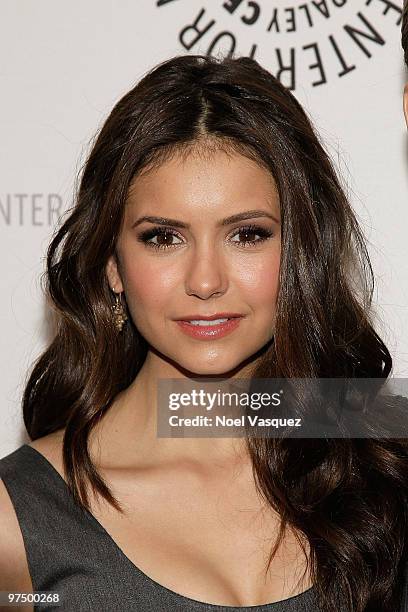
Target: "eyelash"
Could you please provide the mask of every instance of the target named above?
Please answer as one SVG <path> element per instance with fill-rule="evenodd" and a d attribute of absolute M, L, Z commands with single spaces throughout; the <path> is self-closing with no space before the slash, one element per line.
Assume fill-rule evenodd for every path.
<path fill-rule="evenodd" d="M 147 247 L 152 248 L 157 250 L 161 250 L 179 246 L 178 244 L 172 245 L 161 245 L 148 241 L 157 235 L 166 236 L 171 235 L 175 235 L 176 237 L 180 237 L 178 233 L 171 229 L 158 226 L 140 233 L 139 240 L 144 243 Z M 241 234 L 246 232 L 259 234 L 261 238 L 257 240 L 248 240 L 243 243 L 236 242 L 245 248 L 254 246 L 258 243 L 264 242 L 273 236 L 273 232 L 262 227 L 254 225 L 248 225 L 239 228 L 233 236 Z"/>

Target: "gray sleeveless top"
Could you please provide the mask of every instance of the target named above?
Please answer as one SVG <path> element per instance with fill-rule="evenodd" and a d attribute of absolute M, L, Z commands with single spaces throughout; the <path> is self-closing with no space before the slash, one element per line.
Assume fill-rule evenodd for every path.
<path fill-rule="evenodd" d="M 47 610 L 81 612 L 89 611 L 188 612 L 229 612 L 240 611 L 263 612 L 313 612 L 317 611 L 314 586 L 300 594 L 278 602 L 256 606 L 234 607 L 205 603 L 179 594 L 158 583 L 133 564 L 93 515 L 76 504 L 66 482 L 52 465 L 40 452 L 25 443 L 16 450 L 0 460 L 0 475 L 12 501 L 22 533 L 34 591 L 45 591 L 59 593 L 61 605 L 35 605 L 33 610 Z M 408 605 L 401 610 L 408 610 Z"/>

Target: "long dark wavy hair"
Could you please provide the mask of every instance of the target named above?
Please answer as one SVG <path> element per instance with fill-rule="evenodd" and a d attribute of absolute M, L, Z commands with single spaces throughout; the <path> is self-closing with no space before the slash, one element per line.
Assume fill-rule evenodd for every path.
<path fill-rule="evenodd" d="M 304 110 L 291 93 L 254 60 L 247 57 L 212 58 L 201 55 L 179 55 L 157 65 L 117 103 L 97 135 L 81 175 L 73 207 L 53 237 L 47 252 L 46 290 L 57 324 L 54 338 L 32 367 L 23 396 L 24 422 L 31 440 L 64 428 L 63 459 L 68 484 L 77 503 L 89 510 L 88 484 L 119 511 L 123 511 L 92 462 L 86 445 L 90 431 L 111 405 L 116 395 L 130 385 L 142 366 L 149 347 L 130 318 L 120 334 L 116 331 L 111 311 L 113 301 L 104 266 L 114 252 L 130 183 L 138 174 L 194 147 L 218 146 L 238 152 L 257 161 L 273 175 L 281 203 L 282 251 L 274 339 L 254 372 L 254 378 L 361 377 L 387 379 L 392 369 L 392 356 L 374 329 L 371 310 L 374 281 L 365 239 L 335 171 Z M 322 610 L 337 611 L 339 592 L 353 612 L 393 612 L 398 609 L 406 552 L 408 498 L 407 487 L 408 447 L 405 439 L 375 438 L 311 439 L 247 438 L 256 487 L 282 520 L 278 539 L 270 556 L 268 568 L 287 527 L 308 540 L 310 573 Z"/>

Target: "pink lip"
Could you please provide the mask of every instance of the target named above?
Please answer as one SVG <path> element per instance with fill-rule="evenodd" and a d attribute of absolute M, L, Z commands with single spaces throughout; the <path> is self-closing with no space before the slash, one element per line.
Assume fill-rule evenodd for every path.
<path fill-rule="evenodd" d="M 189 321 L 190 320 L 212 320 L 224 318 L 231 318 L 242 317 L 241 313 L 222 312 L 211 315 L 196 314 L 183 316 L 183 317 L 177 320 Z"/>
<path fill-rule="evenodd" d="M 208 340 L 221 338 L 230 333 L 238 327 L 243 317 L 239 316 L 240 317 L 233 318 L 223 323 L 209 326 L 194 325 L 186 321 L 177 320 L 176 322 L 184 333 L 196 339 Z"/>

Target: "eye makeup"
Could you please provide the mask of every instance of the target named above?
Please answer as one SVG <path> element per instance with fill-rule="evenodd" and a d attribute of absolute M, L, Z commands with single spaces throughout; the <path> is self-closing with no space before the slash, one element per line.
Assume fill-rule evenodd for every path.
<path fill-rule="evenodd" d="M 165 244 L 157 242 L 152 242 L 152 238 L 160 237 L 160 239 L 168 240 L 171 237 L 181 238 L 180 234 L 170 227 L 156 226 L 144 231 L 139 234 L 138 239 L 141 242 L 148 248 L 152 248 L 158 250 L 167 250 L 172 248 L 176 248 L 182 243 L 168 244 L 170 243 Z M 230 241 L 236 244 L 240 248 L 250 248 L 273 237 L 274 233 L 270 230 L 255 224 L 249 224 L 235 229 L 232 237 L 245 235 L 246 236 L 259 236 L 259 239 L 245 239 L 244 242 L 238 241 Z"/>

